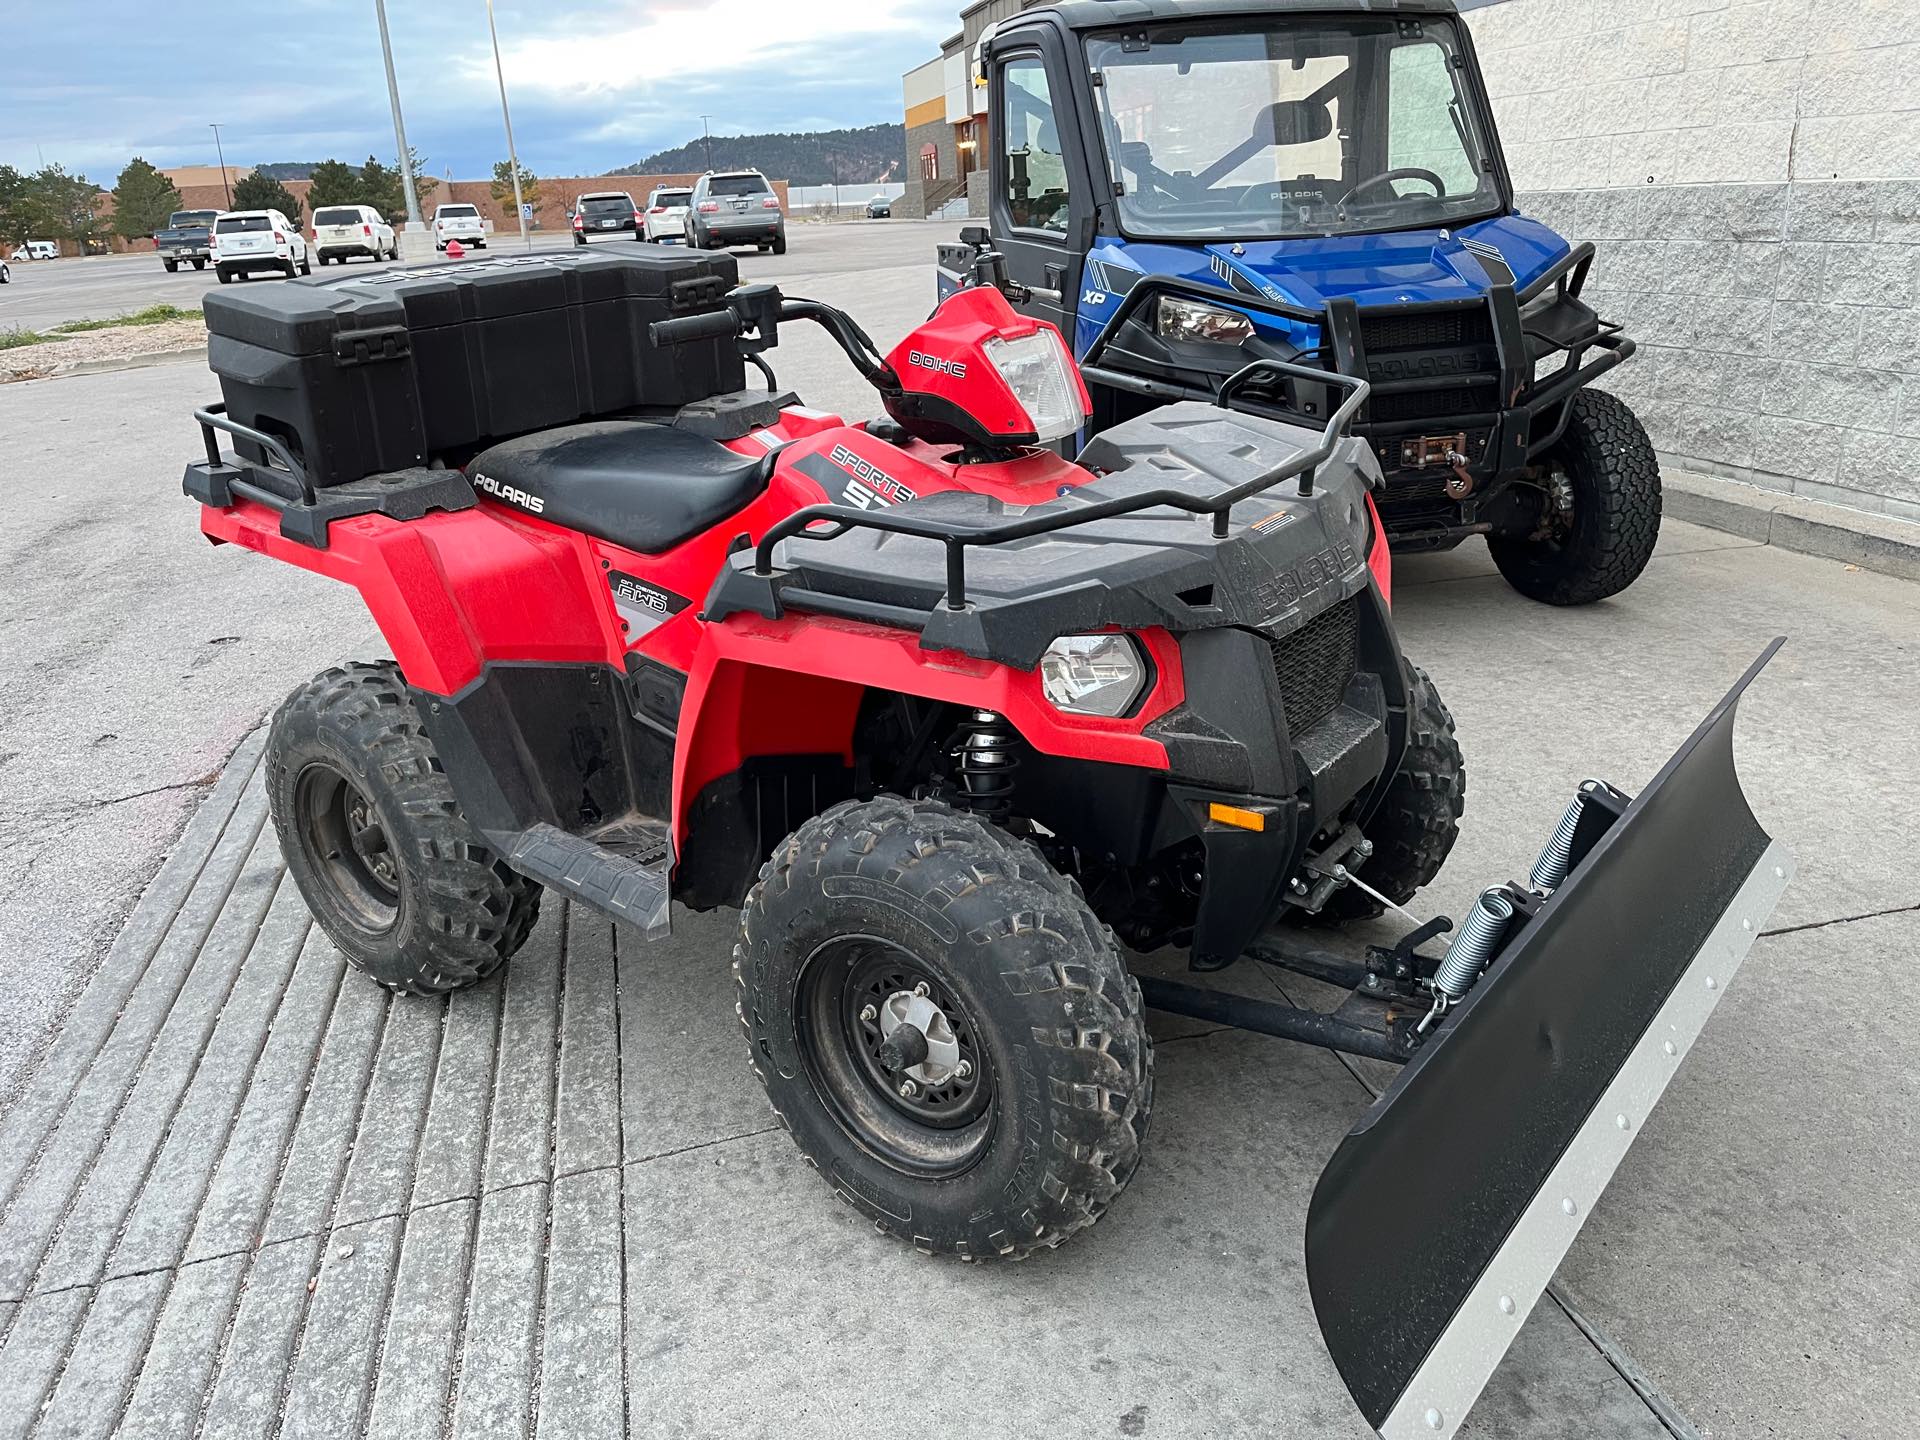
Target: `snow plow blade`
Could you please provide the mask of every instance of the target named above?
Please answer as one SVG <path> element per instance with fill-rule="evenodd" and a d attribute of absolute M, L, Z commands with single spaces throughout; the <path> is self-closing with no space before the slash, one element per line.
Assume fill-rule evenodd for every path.
<path fill-rule="evenodd" d="M 1340 1145 L 1317 1182 L 1306 1222 L 1306 1266 L 1314 1306 L 1327 1348 L 1365 1417 L 1388 1440 L 1453 1434 L 1512 1342 L 1785 888 L 1793 862 L 1754 818 L 1734 772 L 1732 735 L 1738 699 L 1783 642 L 1774 640 L 1635 800 L 1592 782 L 1582 789 L 1611 803 L 1587 805 L 1572 867 L 1543 902 L 1512 886 L 1521 910 L 1503 950 Z"/>

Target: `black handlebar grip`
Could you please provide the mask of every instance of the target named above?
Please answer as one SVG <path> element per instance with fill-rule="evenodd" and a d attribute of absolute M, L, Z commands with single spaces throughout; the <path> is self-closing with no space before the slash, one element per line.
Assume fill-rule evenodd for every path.
<path fill-rule="evenodd" d="M 732 337 L 737 335 L 739 327 L 737 318 L 731 308 L 710 313 L 652 322 L 649 327 L 650 343 L 656 347 L 700 340 Z"/>

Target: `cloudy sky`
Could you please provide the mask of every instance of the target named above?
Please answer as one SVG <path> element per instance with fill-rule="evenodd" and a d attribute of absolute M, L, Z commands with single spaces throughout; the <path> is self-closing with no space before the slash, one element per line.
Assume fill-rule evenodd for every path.
<path fill-rule="evenodd" d="M 372 0 L 280 0 L 276 3 L 157 5 L 150 0 L 55 0 L 10 6 L 0 28 L 0 162 L 26 169 L 57 161 L 107 186 L 133 153 L 162 167 L 215 162 L 210 121 L 220 121 L 228 164 L 391 157 L 394 145 Z M 958 0 L 494 0 L 520 158 L 539 175 L 593 174 L 698 136 L 704 112 L 716 133 L 820 129 L 901 119 L 901 75 L 958 28 Z M 505 154 L 483 0 L 386 0 L 409 140 L 435 174 L 477 179 Z"/>

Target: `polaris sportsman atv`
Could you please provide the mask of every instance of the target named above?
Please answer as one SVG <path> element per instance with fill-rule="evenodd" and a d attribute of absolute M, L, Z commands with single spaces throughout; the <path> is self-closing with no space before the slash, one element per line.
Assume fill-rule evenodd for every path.
<path fill-rule="evenodd" d="M 1560 1203 L 1589 1205 L 1632 1136 L 1610 1117 L 1646 1113 L 1786 874 L 1740 797 L 1728 743 L 1732 696 L 1638 801 L 1589 781 L 1527 883 L 1488 890 L 1444 950 L 1444 918 L 1354 960 L 1305 946 L 1285 921 L 1376 914 L 1430 881 L 1453 844 L 1465 788 L 1452 722 L 1431 681 L 1403 659 L 1389 613 L 1388 553 L 1368 492 L 1377 462 L 1345 429 L 1369 391 L 1358 377 L 1315 378 L 1344 396 L 1316 429 L 1232 409 L 1236 390 L 1300 368 L 1267 358 L 1222 386 L 1221 403 L 1183 400 L 1114 424 L 1073 463 L 1046 446 L 1082 425 L 1089 401 L 1058 331 L 1011 310 L 999 255 L 884 358 L 847 314 L 735 279 L 733 259 L 646 247 L 351 276 L 209 300 L 210 358 L 226 401 L 199 413 L 207 455 L 185 473 L 207 535 L 357 586 L 395 658 L 329 670 L 295 692 L 274 717 L 266 767 L 273 818 L 289 868 L 319 923 L 353 964 L 399 992 L 434 995 L 487 977 L 520 947 L 548 890 L 652 934 L 668 929 L 671 903 L 743 910 L 733 964 L 749 1061 L 800 1148 L 847 1204 L 922 1250 L 985 1260 L 1058 1244 L 1105 1213 L 1137 1168 L 1154 1096 L 1148 1004 L 1410 1066 L 1334 1157 L 1309 1213 L 1309 1277 L 1334 1357 L 1377 1425 L 1413 1406 L 1457 1425 L 1578 1228 Z M 885 417 L 853 426 L 778 389 L 765 354 L 792 321 L 820 324 L 879 393 Z M 1136 948 L 1181 945 L 1201 971 L 1253 958 L 1341 984 L 1349 998 L 1325 1014 L 1132 973 L 1117 935 Z M 1444 1253 L 1405 1243 L 1408 1221 L 1450 1216 Z"/>
<path fill-rule="evenodd" d="M 1622 400 L 1588 385 L 1634 352 L 1634 345 L 1580 297 L 1595 254 L 1519 213 L 1472 46 L 1452 0 L 1070 0 L 1002 21 L 982 43 L 991 152 L 989 223 L 940 251 L 942 294 L 967 281 L 973 247 L 998 249 L 1023 293 L 1016 308 L 1060 326 L 1081 358 L 1101 344 L 1107 359 L 1086 372 L 1096 433 L 1176 397 L 1217 398 L 1222 383 L 1256 359 L 1281 359 L 1371 381 L 1353 427 L 1380 464 L 1379 514 L 1394 551 L 1442 550 L 1483 535 L 1502 574 L 1523 594 L 1554 605 L 1587 604 L 1626 589 L 1649 560 L 1662 513 L 1658 462 L 1644 429 Z M 1318 424 L 1346 392 L 1289 371 L 1269 370 L 1238 390 L 1236 407 Z M 1180 294 L 1140 290 L 1149 275 L 1191 281 Z"/>

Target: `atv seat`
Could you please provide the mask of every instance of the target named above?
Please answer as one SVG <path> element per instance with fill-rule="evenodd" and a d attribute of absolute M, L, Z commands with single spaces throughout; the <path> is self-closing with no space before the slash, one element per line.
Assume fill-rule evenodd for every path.
<path fill-rule="evenodd" d="M 477 456 L 466 468 L 478 491 L 539 515 L 542 519 L 648 555 L 668 550 L 743 507 L 765 488 L 773 466 L 773 454 L 743 456 L 713 440 L 657 423 L 625 420 L 590 422 L 546 430 L 497 444 Z"/>

